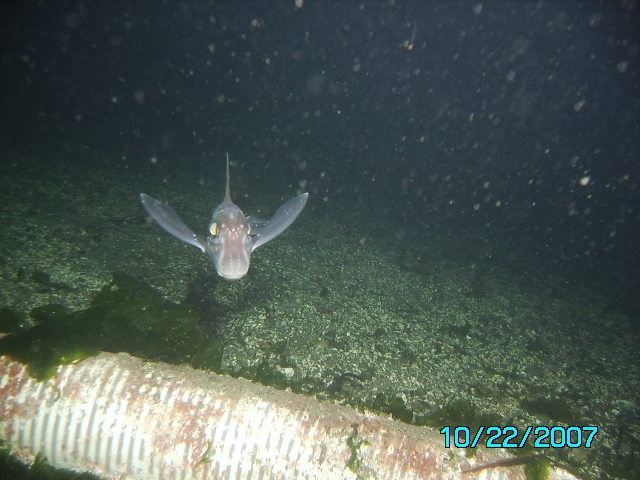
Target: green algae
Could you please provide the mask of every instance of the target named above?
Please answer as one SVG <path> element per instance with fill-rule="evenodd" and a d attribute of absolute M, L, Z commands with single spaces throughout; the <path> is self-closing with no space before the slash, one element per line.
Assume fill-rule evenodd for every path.
<path fill-rule="evenodd" d="M 95 295 L 88 309 L 73 312 L 58 304 L 51 304 L 34 308 L 29 314 L 36 324 L 31 328 L 21 330 L 0 340 L 0 354 L 7 354 L 17 360 L 28 364 L 31 375 L 40 380 L 54 375 L 57 365 L 74 363 L 102 351 L 127 352 L 146 359 L 191 365 L 200 369 L 219 370 L 223 346 L 215 339 L 209 337 L 201 330 L 199 313 L 187 306 L 175 304 L 164 299 L 149 286 L 127 275 L 115 273 L 112 282 Z"/>
<path fill-rule="evenodd" d="M 11 479 L 38 480 L 99 480 L 101 477 L 88 473 L 81 473 L 52 466 L 44 456 L 38 455 L 32 464 L 27 465 L 11 455 L 9 446 L 0 440 L 0 478 Z"/>
<path fill-rule="evenodd" d="M 421 416 L 417 416 L 415 423 L 418 425 L 424 425 L 441 428 L 444 425 L 464 425 L 475 431 L 482 426 L 487 425 L 500 425 L 505 422 L 499 415 L 483 413 L 468 399 L 461 398 L 454 400 L 448 404 L 426 415 Z"/>
<path fill-rule="evenodd" d="M 376 396 L 372 406 L 374 410 L 389 414 L 395 419 L 409 424 L 413 423 L 414 417 L 414 412 L 406 403 L 404 399 L 399 396 L 389 398 L 383 393 L 376 394 Z"/>
<path fill-rule="evenodd" d="M 360 451 L 361 447 L 369 445 L 368 441 L 359 435 L 357 427 L 354 424 L 351 434 L 346 438 L 347 445 L 350 451 L 350 457 L 347 462 L 347 466 L 352 472 L 356 474 L 357 478 L 364 478 L 360 476 L 362 464 L 362 460 Z"/>
<path fill-rule="evenodd" d="M 414 424 L 419 425 L 440 428 L 445 425 L 456 426 L 463 426 L 468 427 L 470 431 L 477 432 L 479 428 L 488 425 L 501 425 L 505 423 L 499 415 L 495 414 L 482 413 L 469 399 L 461 398 L 452 401 L 443 407 L 425 415 L 416 416 Z M 465 450 L 467 457 L 473 457 L 478 449 L 471 447 Z"/>
<path fill-rule="evenodd" d="M 540 456 L 536 456 L 526 463 L 524 468 L 526 477 L 527 480 L 548 480 L 550 476 L 550 461 L 546 457 Z"/>
<path fill-rule="evenodd" d="M 264 385 L 270 386 L 282 390 L 295 386 L 294 382 L 290 382 L 288 378 L 271 363 L 265 359 L 253 367 L 241 369 L 238 376 L 257 380 Z M 293 391 L 297 391 L 295 387 Z"/>

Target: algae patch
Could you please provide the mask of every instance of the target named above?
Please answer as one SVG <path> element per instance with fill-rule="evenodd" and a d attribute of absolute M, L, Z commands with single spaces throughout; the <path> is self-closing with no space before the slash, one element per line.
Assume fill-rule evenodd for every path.
<path fill-rule="evenodd" d="M 544 457 L 540 457 L 536 456 L 533 460 L 525 464 L 525 474 L 527 480 L 548 480 L 550 476 L 550 463 L 548 459 Z"/>
<path fill-rule="evenodd" d="M 414 423 L 414 411 L 408 406 L 403 398 L 399 396 L 389 398 L 383 393 L 378 393 L 372 405 L 374 411 L 382 411 L 380 412 L 391 414 L 392 418 L 409 424 Z"/>
<path fill-rule="evenodd" d="M 100 477 L 89 473 L 83 473 L 65 469 L 62 469 L 52 466 L 45 457 L 41 455 L 37 455 L 33 463 L 29 465 L 24 464 L 19 460 L 11 455 L 9 446 L 0 441 L 0 478 L 12 479 L 45 480 L 100 480 Z"/>
<path fill-rule="evenodd" d="M 361 452 L 360 451 L 361 447 L 369 445 L 369 442 L 359 435 L 358 430 L 355 424 L 351 433 L 346 441 L 348 447 L 350 451 L 350 457 L 347 463 L 347 468 L 357 475 L 357 478 L 363 478 L 360 476 L 362 464 Z"/>
<path fill-rule="evenodd" d="M 35 308 L 29 313 L 36 325 L 31 328 L 17 332 L 0 340 L 0 354 L 7 354 L 15 359 L 28 364 L 31 375 L 40 379 L 52 376 L 58 365 L 74 363 L 101 351 L 118 352 L 127 352 L 146 359 L 189 364 L 197 368 L 219 370 L 223 347 L 216 339 L 208 337 L 200 327 L 200 316 L 196 311 L 184 305 L 173 304 L 164 299 L 150 287 L 127 275 L 115 273 L 111 283 L 105 286 L 92 300 L 89 308 L 73 313 L 60 305 L 52 304 Z"/>
<path fill-rule="evenodd" d="M 488 425 L 499 425 L 505 422 L 498 415 L 480 412 L 476 406 L 468 399 L 461 398 L 453 401 L 439 409 L 429 414 L 417 417 L 415 423 L 418 425 L 424 425 L 438 428 L 444 425 L 464 425 L 473 431 L 477 431 L 481 426 Z"/>

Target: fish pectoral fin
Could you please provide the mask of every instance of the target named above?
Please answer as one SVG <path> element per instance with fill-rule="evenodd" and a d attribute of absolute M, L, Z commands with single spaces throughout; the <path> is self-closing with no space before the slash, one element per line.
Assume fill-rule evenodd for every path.
<path fill-rule="evenodd" d="M 289 200 L 279 207 L 279 208 L 269 222 L 252 230 L 252 251 L 276 237 L 289 227 L 301 212 L 306 204 L 308 197 L 308 193 L 303 193 Z"/>
<path fill-rule="evenodd" d="M 140 197 L 141 203 L 147 212 L 154 220 L 157 224 L 167 232 L 179 239 L 198 248 L 204 253 L 206 250 L 206 242 L 192 231 L 180 218 L 174 210 L 168 205 L 163 203 L 158 200 L 141 192 Z"/>

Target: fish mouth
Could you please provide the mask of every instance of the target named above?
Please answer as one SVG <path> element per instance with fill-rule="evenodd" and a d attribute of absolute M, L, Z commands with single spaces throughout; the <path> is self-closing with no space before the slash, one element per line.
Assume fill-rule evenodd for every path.
<path fill-rule="evenodd" d="M 240 266 L 236 266 L 233 268 L 218 268 L 216 269 L 219 276 L 228 280 L 236 280 L 246 276 L 248 271 L 248 267 Z"/>
<path fill-rule="evenodd" d="M 245 277 L 247 272 L 246 271 L 241 273 L 235 272 L 218 272 L 221 277 L 226 279 L 229 280 L 236 280 Z"/>

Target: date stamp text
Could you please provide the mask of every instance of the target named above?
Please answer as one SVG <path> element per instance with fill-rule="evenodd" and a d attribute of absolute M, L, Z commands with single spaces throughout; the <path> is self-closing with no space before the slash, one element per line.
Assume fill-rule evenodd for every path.
<path fill-rule="evenodd" d="M 439 431 L 444 437 L 444 444 L 445 448 L 455 447 L 460 448 L 475 448 L 482 445 L 488 448 L 522 448 L 531 440 L 533 448 L 590 448 L 598 430 L 598 426 L 550 426 L 539 425 L 520 428 L 513 426 L 480 426 L 476 429 L 461 425 L 462 426 L 444 426 Z"/>

